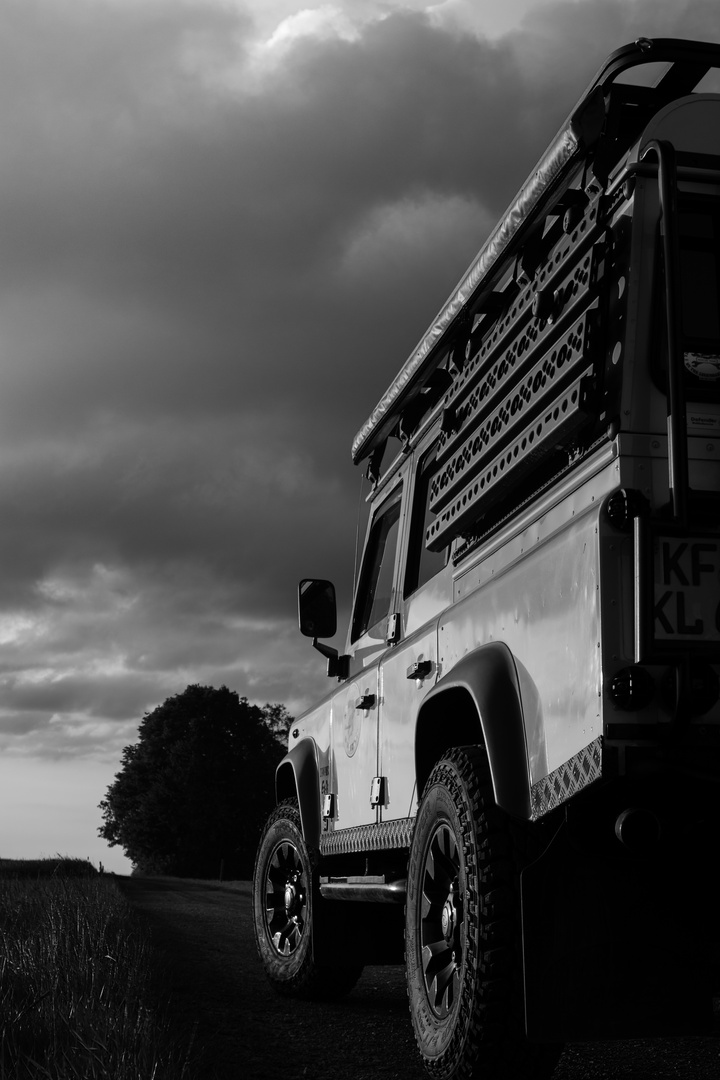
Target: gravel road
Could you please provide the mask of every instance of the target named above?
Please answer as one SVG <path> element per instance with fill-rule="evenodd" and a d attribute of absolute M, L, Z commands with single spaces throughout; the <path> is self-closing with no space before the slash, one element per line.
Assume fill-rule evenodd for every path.
<path fill-rule="evenodd" d="M 334 1003 L 299 1002 L 280 998 L 269 987 L 256 954 L 252 928 L 250 883 L 211 884 L 172 878 L 116 878 L 125 893 L 151 924 L 154 940 L 171 969 L 175 1007 L 188 1026 L 197 1023 L 199 1039 L 208 1046 L 207 1080 L 364 1080 L 428 1080 L 416 1052 L 409 1015 L 402 968 L 368 967 L 351 995 Z M 569 1044 L 554 1074 L 554 1080 L 720 1080 L 720 1017 L 716 1017 L 715 1036 L 611 1043 Z"/>

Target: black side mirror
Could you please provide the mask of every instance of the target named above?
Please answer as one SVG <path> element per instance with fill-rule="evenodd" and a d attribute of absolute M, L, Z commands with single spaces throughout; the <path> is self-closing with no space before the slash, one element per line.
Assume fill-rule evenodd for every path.
<path fill-rule="evenodd" d="M 299 583 L 298 596 L 299 625 L 302 634 L 316 639 L 333 637 L 337 629 L 336 598 L 334 586 L 330 581 L 322 579 L 304 579 Z"/>
<path fill-rule="evenodd" d="M 328 676 L 343 679 L 348 677 L 349 657 L 345 655 L 340 656 L 335 648 L 318 642 L 318 638 L 333 637 L 337 629 L 337 616 L 336 597 L 334 587 L 330 581 L 322 579 L 304 579 L 299 583 L 298 598 L 299 626 L 302 634 L 313 638 L 313 646 L 328 660 L 327 671 Z"/>

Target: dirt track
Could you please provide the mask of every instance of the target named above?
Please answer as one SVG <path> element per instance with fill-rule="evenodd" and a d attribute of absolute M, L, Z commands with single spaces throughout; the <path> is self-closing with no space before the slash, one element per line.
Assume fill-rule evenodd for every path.
<path fill-rule="evenodd" d="M 172 966 L 175 1006 L 190 1027 L 197 1022 L 199 1038 L 208 1045 L 208 1080 L 355 1080 L 428 1080 L 416 1053 L 401 968 L 367 968 L 353 993 L 335 1003 L 308 1003 L 278 998 L 266 982 L 255 950 L 251 917 L 250 884 L 217 885 L 164 878 L 117 878 L 119 884 L 152 925 L 154 939 Z M 716 1024 L 716 1037 L 641 1041 L 619 1044 L 574 1044 L 566 1048 L 553 1080 L 718 1080 L 720 1076 L 720 1023 Z"/>

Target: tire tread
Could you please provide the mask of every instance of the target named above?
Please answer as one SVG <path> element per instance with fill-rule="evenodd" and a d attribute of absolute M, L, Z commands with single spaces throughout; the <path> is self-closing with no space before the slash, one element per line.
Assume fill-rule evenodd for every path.
<path fill-rule="evenodd" d="M 520 872 L 528 857 L 528 830 L 514 824 L 495 804 L 486 753 L 480 745 L 451 748 L 433 768 L 425 786 L 425 795 L 439 785 L 450 795 L 462 834 L 457 839 L 464 853 L 466 910 L 474 932 L 467 936 L 460 1002 L 454 1030 L 441 1054 L 432 1053 L 432 1032 L 423 1030 L 423 1019 L 413 1007 L 413 995 L 423 994 L 421 969 L 415 958 L 408 964 L 408 951 L 415 948 L 409 936 L 415 932 L 411 917 L 406 935 L 406 963 L 409 997 L 416 1039 L 427 1072 L 437 1080 L 544 1080 L 552 1074 L 561 1048 L 528 1043 L 525 1037 L 519 894 Z M 408 907 L 411 902 L 411 884 L 419 880 L 424 849 L 420 838 L 411 848 L 408 882 Z M 412 985 L 412 978 L 418 979 L 419 988 Z"/>
<path fill-rule="evenodd" d="M 361 966 L 333 967 L 317 965 L 313 959 L 311 933 L 312 920 L 317 916 L 318 905 L 323 903 L 317 884 L 317 858 L 304 843 L 298 802 L 296 798 L 288 798 L 279 803 L 267 820 L 258 846 L 253 877 L 253 909 L 256 946 L 267 978 L 278 994 L 299 999 L 332 999 L 349 993 L 355 985 L 363 970 Z M 279 822 L 289 823 L 292 842 L 298 847 L 307 863 L 307 871 L 311 891 L 309 911 L 310 926 L 299 962 L 288 963 L 286 959 L 275 953 L 267 938 L 263 914 L 264 908 L 262 894 L 264 875 L 263 860 L 267 855 L 265 844 L 267 837 Z M 295 967 L 295 971 L 288 975 L 288 969 Z"/>

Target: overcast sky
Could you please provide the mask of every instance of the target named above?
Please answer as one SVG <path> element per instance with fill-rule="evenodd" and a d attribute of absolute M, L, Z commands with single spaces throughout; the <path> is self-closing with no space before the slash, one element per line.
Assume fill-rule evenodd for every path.
<path fill-rule="evenodd" d="M 294 714 L 326 689 L 322 659 L 296 631 L 296 582 L 301 576 L 331 576 L 345 606 L 350 596 L 361 475 L 349 458 L 352 438 L 608 53 L 641 35 L 720 39 L 718 0 L 385 0 L 340 0 L 314 6 L 283 0 L 3 0 L 0 17 L 0 856 L 71 853 L 125 867 L 96 837 L 99 802 L 145 712 L 193 682 L 228 686 L 256 702 L 283 702 Z"/>

